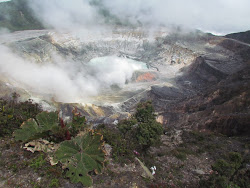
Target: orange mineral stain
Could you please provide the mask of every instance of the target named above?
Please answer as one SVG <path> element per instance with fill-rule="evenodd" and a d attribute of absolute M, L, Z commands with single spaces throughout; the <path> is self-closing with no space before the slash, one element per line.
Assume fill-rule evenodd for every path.
<path fill-rule="evenodd" d="M 139 76 L 138 77 L 136 80 L 136 82 L 145 82 L 152 81 L 156 79 L 156 76 L 154 74 L 150 73 L 147 73 L 143 74 Z"/>

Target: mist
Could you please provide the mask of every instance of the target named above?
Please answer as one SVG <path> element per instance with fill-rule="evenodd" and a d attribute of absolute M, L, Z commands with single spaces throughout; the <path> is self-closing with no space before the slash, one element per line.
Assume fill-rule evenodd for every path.
<path fill-rule="evenodd" d="M 108 20 L 118 20 L 122 23 L 129 23 L 134 26 L 144 27 L 150 29 L 156 29 L 161 26 L 168 28 L 174 26 L 181 26 L 187 30 L 192 29 L 198 29 L 209 32 L 221 34 L 249 30 L 250 26 L 250 12 L 248 9 L 250 6 L 250 0 L 219 0 L 203 1 L 189 0 L 191 1 L 177 0 L 173 1 L 167 0 L 135 0 L 131 1 L 123 0 L 117 0 L 113 1 L 107 0 L 29 0 L 29 4 L 38 19 L 46 26 L 54 29 L 58 32 L 71 32 L 80 35 L 85 35 L 99 33 L 111 31 L 112 22 L 108 22 Z M 102 57 L 94 59 L 89 62 L 76 62 L 69 58 L 65 59 L 55 54 L 54 55 L 51 62 L 45 62 L 38 64 L 29 60 L 21 58 L 6 47 L 0 45 L 0 74 L 4 76 L 17 86 L 36 93 L 39 93 L 62 102 L 77 102 L 92 96 L 98 95 L 102 90 L 115 84 L 121 87 L 132 77 L 134 71 L 146 68 L 137 62 L 116 57 Z M 4 33 L 8 33 L 8 29 L 0 28 L 0 34 Z"/>
<path fill-rule="evenodd" d="M 108 88 L 114 84 L 123 87 L 128 79 L 130 80 L 134 71 L 146 68 L 143 64 L 132 60 L 115 57 L 104 57 L 96 58 L 85 64 L 81 62 L 76 62 L 69 59 L 66 60 L 55 54 L 52 62 L 45 62 L 41 64 L 38 64 L 34 62 L 23 59 L 11 52 L 11 50 L 4 46 L 0 46 L 0 55 L 1 59 L 0 64 L 0 74 L 8 79 L 12 85 L 30 91 L 59 102 L 84 102 L 88 101 L 88 98 L 100 94 L 101 90 Z"/>
<path fill-rule="evenodd" d="M 92 33 L 94 32 L 98 34 L 104 31 L 108 31 L 108 26 L 104 24 L 104 18 L 99 15 L 96 7 L 90 5 L 90 0 L 76 0 L 72 1 L 68 0 L 30 0 L 29 3 L 30 8 L 33 10 L 37 18 L 42 21 L 43 24 L 47 27 L 51 27 L 59 32 L 70 32 L 75 33 L 76 31 L 78 35 Z"/>
<path fill-rule="evenodd" d="M 226 34 L 228 33 L 249 30 L 250 26 L 250 13 L 249 9 L 250 5 L 250 0 L 217 0 L 203 1 L 191 0 L 187 1 L 183 0 L 177 0 L 173 1 L 169 0 L 135 0 L 131 1 L 123 0 L 117 0 L 113 1 L 107 0 L 76 0 L 72 1 L 66 0 L 32 0 L 30 5 L 40 20 L 42 20 L 45 25 L 49 25 L 59 30 L 73 30 L 77 28 L 96 31 L 103 30 L 105 23 L 105 19 L 110 18 L 118 19 L 123 23 L 128 22 L 132 24 L 137 24 L 153 28 L 164 25 L 166 28 L 175 25 L 193 29 L 199 29 L 203 31 L 219 34 Z M 107 13 L 103 17 L 100 10 Z"/>

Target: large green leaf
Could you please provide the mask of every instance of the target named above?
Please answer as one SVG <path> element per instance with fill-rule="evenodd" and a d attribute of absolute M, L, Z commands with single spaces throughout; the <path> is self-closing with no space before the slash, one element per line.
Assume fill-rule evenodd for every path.
<path fill-rule="evenodd" d="M 40 138 L 47 132 L 57 128 L 58 126 L 58 113 L 56 112 L 42 112 L 37 115 L 35 119 L 30 119 L 26 121 L 21 125 L 21 129 L 16 130 L 14 133 L 15 139 L 18 141 L 28 142 L 28 141 Z"/>
<path fill-rule="evenodd" d="M 78 136 L 71 140 L 62 142 L 59 148 L 55 154 L 56 158 L 69 170 L 66 172 L 66 176 L 70 178 L 73 183 L 81 182 L 85 186 L 92 186 L 92 178 L 88 174 L 89 172 L 94 171 L 100 173 L 103 167 L 103 163 L 105 159 L 105 154 L 102 149 L 102 145 L 103 143 L 102 139 L 102 135 L 93 133 L 92 131 L 81 136 Z"/>

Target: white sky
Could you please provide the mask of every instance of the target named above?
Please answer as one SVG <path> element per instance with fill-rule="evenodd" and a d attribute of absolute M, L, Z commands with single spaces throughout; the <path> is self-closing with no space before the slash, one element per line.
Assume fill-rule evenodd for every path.
<path fill-rule="evenodd" d="M 168 25 L 175 24 L 210 32 L 223 34 L 242 31 L 250 30 L 250 0 L 173 0 L 102 0 L 104 6 L 112 13 L 122 19 L 128 19 L 132 22 L 137 22 L 138 20 L 142 23 L 147 23 L 150 25 L 155 26 L 163 24 Z M 89 6 L 89 0 L 31 0 L 34 2 L 30 5 L 35 9 L 35 12 L 46 22 L 59 29 L 67 28 L 71 28 L 74 26 L 79 25 L 87 27 L 92 24 L 96 24 L 101 19 L 96 19 L 96 11 L 93 7 Z"/>
<path fill-rule="evenodd" d="M 0 0 L 0 4 L 2 2 L 10 1 L 11 0 Z"/>
<path fill-rule="evenodd" d="M 107 0 L 103 0 L 112 12 L 120 17 L 129 16 L 131 20 L 136 19 L 141 20 L 139 21 L 154 24 L 178 24 L 193 28 L 200 29 L 204 31 L 211 31 L 215 33 L 225 33 L 242 31 L 246 30 L 250 30 L 250 0 L 112 0 L 114 1 Z"/>
<path fill-rule="evenodd" d="M 104 6 L 113 14 L 122 19 L 128 19 L 132 22 L 138 23 L 138 21 L 154 26 L 161 25 L 161 24 L 168 25 L 174 24 L 181 25 L 186 27 L 219 34 L 224 34 L 243 31 L 250 30 L 250 0 L 172 0 L 102 0 Z M 30 4 L 38 16 L 46 23 L 48 23 L 58 29 L 81 27 L 89 28 L 91 26 L 97 26 L 102 20 L 97 15 L 97 10 L 89 5 L 89 0 L 30 0 Z M 1 3 L 5 0 L 0 0 Z"/>

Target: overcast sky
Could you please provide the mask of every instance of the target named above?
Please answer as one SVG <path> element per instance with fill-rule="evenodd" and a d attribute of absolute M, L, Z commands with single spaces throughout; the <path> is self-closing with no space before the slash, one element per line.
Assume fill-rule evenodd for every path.
<path fill-rule="evenodd" d="M 207 31 L 211 31 L 219 33 L 225 33 L 241 31 L 250 29 L 250 0 L 181 0 L 114 0 L 112 1 L 108 0 L 104 0 L 105 4 L 112 12 L 121 17 L 126 16 L 130 16 L 132 20 L 136 18 L 144 22 L 148 22 L 152 24 L 179 24 L 190 27 L 195 28 L 201 29 Z"/>
<path fill-rule="evenodd" d="M 250 0 L 172 0 L 102 0 L 104 6 L 113 14 L 122 19 L 128 19 L 132 22 L 140 21 L 142 23 L 156 26 L 162 24 L 166 25 L 173 24 L 181 25 L 192 28 L 224 34 L 226 33 L 244 31 L 250 29 Z M 45 21 L 60 29 L 71 27 L 74 25 L 82 25 L 87 26 L 94 23 L 100 22 L 100 18 L 96 18 L 97 11 L 87 3 L 91 0 L 33 0 L 32 6 L 39 16 Z"/>
<path fill-rule="evenodd" d="M 242 31 L 250 30 L 250 0 L 102 0 L 103 6 L 113 14 L 123 20 L 128 20 L 133 23 L 139 22 L 153 26 L 166 25 L 174 24 L 210 32 L 223 34 Z M 80 27 L 84 27 L 86 28 L 95 25 L 97 25 L 103 21 L 100 17 L 98 17 L 97 9 L 89 5 L 90 0 L 31 0 L 31 6 L 35 11 L 39 18 L 40 18 L 46 23 L 48 23 L 58 29 Z"/>

